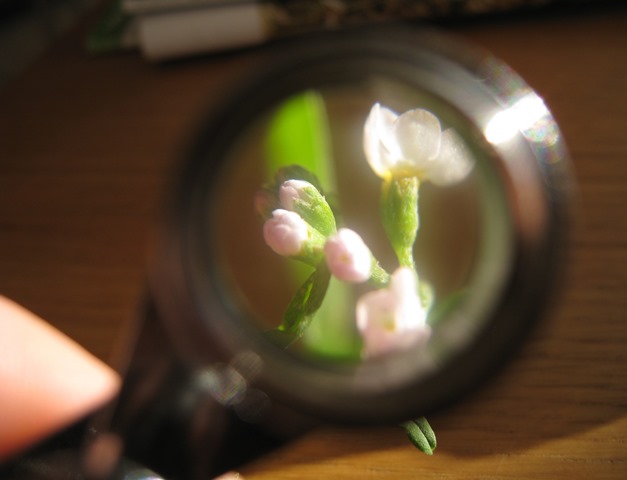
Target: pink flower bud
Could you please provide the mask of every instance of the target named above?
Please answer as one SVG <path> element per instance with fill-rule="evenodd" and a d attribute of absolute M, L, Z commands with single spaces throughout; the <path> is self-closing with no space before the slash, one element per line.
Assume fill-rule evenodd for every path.
<path fill-rule="evenodd" d="M 283 209 L 275 209 L 272 213 L 272 217 L 265 222 L 263 228 L 263 235 L 266 242 L 275 253 L 285 256 L 295 256 L 302 252 L 304 245 L 308 238 L 308 227 L 306 223 L 297 213 L 288 211 Z"/>
<path fill-rule="evenodd" d="M 279 190 L 279 198 L 282 207 L 293 212 L 295 210 L 294 206 L 295 200 L 305 198 L 307 197 L 303 190 L 308 187 L 315 188 L 311 183 L 301 180 L 292 179 L 290 180 L 284 181 Z"/>
<path fill-rule="evenodd" d="M 334 236 L 329 237 L 324 246 L 325 257 L 327 265 L 332 274 L 341 280 L 349 282 L 358 283 L 364 282 L 370 278 L 372 265 L 372 256 L 370 251 L 359 235 L 352 230 L 345 228 L 341 228 Z"/>

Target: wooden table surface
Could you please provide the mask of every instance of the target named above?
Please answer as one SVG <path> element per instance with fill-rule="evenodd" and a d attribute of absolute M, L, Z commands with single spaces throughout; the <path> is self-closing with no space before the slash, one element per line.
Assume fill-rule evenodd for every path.
<path fill-rule="evenodd" d="M 432 458 L 418 453 L 395 427 L 360 430 L 321 429 L 242 470 L 247 479 L 480 478 L 627 478 L 627 107 L 627 10 L 616 9 L 573 15 L 556 15 L 457 25 L 449 29 L 497 54 L 519 72 L 545 99 L 560 124 L 573 157 L 579 185 L 578 223 L 568 276 L 555 308 L 510 364 L 484 388 L 429 418 L 439 437 L 439 448 Z M 144 63 L 136 53 L 91 57 L 83 52 L 81 31 L 62 40 L 32 68 L 0 91 L 0 292 L 33 310 L 102 358 L 107 360 L 124 324 L 132 320 L 143 285 L 145 254 L 171 165 L 191 126 L 213 96 L 218 97 L 245 62 L 246 54 L 223 55 L 159 66 Z"/>

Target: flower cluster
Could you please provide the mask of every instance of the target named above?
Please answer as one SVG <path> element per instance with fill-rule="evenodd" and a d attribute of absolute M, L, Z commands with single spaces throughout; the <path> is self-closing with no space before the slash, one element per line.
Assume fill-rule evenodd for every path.
<path fill-rule="evenodd" d="M 299 290 L 286 312 L 281 329 L 302 334 L 311 316 L 321 304 L 331 275 L 344 282 L 355 283 L 368 282 L 376 287 L 359 297 L 355 307 L 355 322 L 362 339 L 364 357 L 370 358 L 413 347 L 429 338 L 431 329 L 427 322 L 432 296 L 429 284 L 419 279 L 413 255 L 413 251 L 419 225 L 418 206 L 418 191 L 422 182 L 429 181 L 442 186 L 460 181 L 468 175 L 473 163 L 469 152 L 462 140 L 452 129 L 442 131 L 439 120 L 431 113 L 422 109 L 410 110 L 400 115 L 377 103 L 371 109 L 364 126 L 363 146 L 365 156 L 374 173 L 382 179 L 381 202 L 381 217 L 384 228 L 398 259 L 399 266 L 391 275 L 382 269 L 368 246 L 357 232 L 348 228 L 337 228 L 337 220 L 313 174 L 297 166 L 285 167 L 278 172 L 274 183 L 263 188 L 256 197 L 256 209 L 264 220 L 263 235 L 266 243 L 276 254 L 302 261 L 314 267 L 316 271 Z"/>
<path fill-rule="evenodd" d="M 315 267 L 325 258 L 330 269 L 338 278 L 348 281 L 366 281 L 370 276 L 371 254 L 357 233 L 347 229 L 336 230 L 335 218 L 330 207 L 322 193 L 309 181 L 297 179 L 289 179 L 280 183 L 275 195 L 271 188 L 263 189 L 256 198 L 256 210 L 264 218 L 263 233 L 265 242 L 276 254 L 300 260 Z"/>
<path fill-rule="evenodd" d="M 256 196 L 256 210 L 264 218 L 263 233 L 265 242 L 276 254 L 300 260 L 315 267 L 324 259 L 327 267 L 331 273 L 340 280 L 353 283 L 360 283 L 368 281 L 378 266 L 369 249 L 357 232 L 348 228 L 337 229 L 334 215 L 324 196 L 316 186 L 306 180 L 288 179 L 279 184 L 274 196 L 271 187 L 263 190 Z"/>
<path fill-rule="evenodd" d="M 334 215 L 323 194 L 310 182 L 299 179 L 289 179 L 269 188 L 262 190 L 256 198 L 256 210 L 264 217 L 263 234 L 265 242 L 277 254 L 299 260 L 317 268 L 322 262 L 333 276 L 342 281 L 352 283 L 363 283 L 368 281 L 385 287 L 365 294 L 356 304 L 356 322 L 364 343 L 364 355 L 370 357 L 412 346 L 417 340 L 428 337 L 429 329 L 426 325 L 426 310 L 418 295 L 417 277 L 409 268 L 400 268 L 390 277 L 380 266 L 361 236 L 350 228 L 337 229 Z"/>
<path fill-rule="evenodd" d="M 278 329 L 269 332 L 277 342 L 286 347 L 303 334 L 312 318 L 320 308 L 329 287 L 331 276 L 348 283 L 367 283 L 376 287 L 360 296 L 355 305 L 356 329 L 362 338 L 362 357 L 372 358 L 411 348 L 427 341 L 432 332 L 428 322 L 433 296 L 430 284 L 419 279 L 413 251 L 419 227 L 418 194 L 421 183 L 429 181 L 442 187 L 464 180 L 472 168 L 473 158 L 461 138 L 451 129 L 442 130 L 438 118 L 427 110 L 413 109 L 399 115 L 376 102 L 372 107 L 364 125 L 363 146 L 366 159 L 375 174 L 382 179 L 381 194 L 381 221 L 400 265 L 391 275 L 384 270 L 360 235 L 349 228 L 337 228 L 338 221 L 314 174 L 297 165 L 279 169 L 273 183 L 264 187 L 255 198 L 256 209 L 264 221 L 263 236 L 266 243 L 277 254 L 304 262 L 314 267 L 314 271 L 297 291 L 286 309 L 282 323 Z M 422 451 L 431 455 L 436 447 L 435 435 L 426 419 L 422 417 L 402 424 L 410 440 Z"/>

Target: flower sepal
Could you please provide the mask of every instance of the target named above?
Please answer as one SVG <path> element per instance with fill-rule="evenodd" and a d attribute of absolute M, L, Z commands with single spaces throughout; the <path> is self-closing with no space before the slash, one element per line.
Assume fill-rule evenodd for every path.
<path fill-rule="evenodd" d="M 325 236 L 329 236 L 335 233 L 336 229 L 335 217 L 327 201 L 320 191 L 311 183 L 305 180 L 291 179 L 283 182 L 279 188 L 278 193 L 281 206 L 286 209 L 297 213 L 312 227 Z"/>

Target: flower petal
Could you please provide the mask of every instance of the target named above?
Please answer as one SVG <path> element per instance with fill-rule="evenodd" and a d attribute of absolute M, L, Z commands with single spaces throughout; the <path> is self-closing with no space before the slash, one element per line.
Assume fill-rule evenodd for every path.
<path fill-rule="evenodd" d="M 414 109 L 403 113 L 399 116 L 394 125 L 394 132 L 396 140 L 402 153 L 403 158 L 411 162 L 415 168 L 422 169 L 428 168 L 428 163 L 439 154 L 441 130 L 439 119 L 429 111 L 422 109 Z"/>
<path fill-rule="evenodd" d="M 364 356 L 371 357 L 413 347 L 417 342 L 427 340 L 432 330 L 426 323 L 426 317 L 427 313 L 421 302 L 417 292 L 418 281 L 414 272 L 409 268 L 401 267 L 392 275 L 389 287 L 367 293 L 358 300 L 356 308 L 357 326 L 362 336 L 364 343 Z"/>
<path fill-rule="evenodd" d="M 441 186 L 451 185 L 462 180 L 468 175 L 474 164 L 474 158 L 462 139 L 453 129 L 448 129 L 442 133 L 440 151 L 435 163 L 428 174 L 428 178 L 435 184 Z"/>
<path fill-rule="evenodd" d="M 375 103 L 371 109 L 364 126 L 363 147 L 367 160 L 374 172 L 379 176 L 383 178 L 387 175 L 394 158 L 396 158 L 393 151 L 390 148 L 398 150 L 395 146 L 395 140 L 392 133 L 393 125 L 397 117 L 396 113 L 389 109 L 380 105 L 379 103 Z"/>
<path fill-rule="evenodd" d="M 396 301 L 394 296 L 388 289 L 382 289 L 370 292 L 362 296 L 358 301 L 356 307 L 356 312 L 357 326 L 364 343 L 364 353 L 366 357 L 372 357 L 381 355 L 396 350 L 399 339 L 395 328 L 394 313 L 396 305 Z"/>
<path fill-rule="evenodd" d="M 419 329 L 424 327 L 426 323 L 426 311 L 422 304 L 418 294 L 418 279 L 415 273 L 410 269 L 406 267 L 401 267 L 395 271 L 391 278 L 390 285 L 390 289 L 394 294 L 398 300 L 395 316 L 397 324 L 397 328 L 401 331 Z"/>
<path fill-rule="evenodd" d="M 378 114 L 378 123 L 377 127 L 378 129 L 379 139 L 385 150 L 393 157 L 401 157 L 402 153 L 398 144 L 394 131 L 395 125 L 399 117 L 397 113 L 390 109 L 384 106 L 380 106 Z"/>
<path fill-rule="evenodd" d="M 426 325 L 415 328 L 401 328 L 396 324 L 397 306 L 398 300 L 390 290 L 382 289 L 367 293 L 358 300 L 356 309 L 357 323 L 364 345 L 364 356 L 371 358 L 408 349 L 429 338 L 431 331 L 430 327 Z"/>

